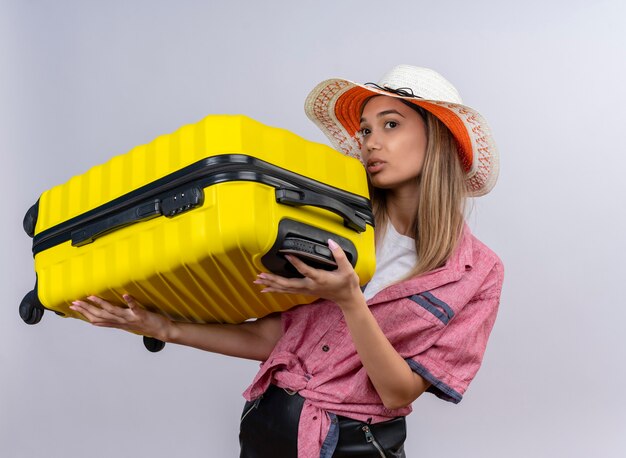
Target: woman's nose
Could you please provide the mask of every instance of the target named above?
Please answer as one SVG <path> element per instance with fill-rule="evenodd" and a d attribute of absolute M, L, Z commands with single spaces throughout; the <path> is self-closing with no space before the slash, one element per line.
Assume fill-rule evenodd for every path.
<path fill-rule="evenodd" d="M 380 149 L 380 138 L 375 132 L 371 132 L 364 138 L 363 143 L 363 149 L 366 151 L 372 151 L 378 149 Z"/>

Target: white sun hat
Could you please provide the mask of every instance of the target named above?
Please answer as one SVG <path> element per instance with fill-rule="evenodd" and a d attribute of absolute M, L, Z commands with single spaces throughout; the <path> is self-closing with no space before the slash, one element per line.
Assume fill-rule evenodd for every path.
<path fill-rule="evenodd" d="M 347 155 L 361 160 L 361 146 L 359 136 L 361 110 L 364 102 L 373 95 L 384 95 L 405 100 L 428 111 L 444 123 L 454 136 L 462 165 L 466 174 L 466 180 L 470 196 L 477 197 L 488 193 L 496 183 L 499 171 L 499 161 L 498 152 L 489 127 L 484 117 L 474 109 L 464 105 L 456 88 L 436 71 L 426 68 L 407 65 L 398 65 L 391 70 L 376 84 L 371 83 L 361 84 L 338 78 L 323 81 L 314 88 L 305 100 L 305 113 L 322 131 L 329 139 L 334 148 Z"/>

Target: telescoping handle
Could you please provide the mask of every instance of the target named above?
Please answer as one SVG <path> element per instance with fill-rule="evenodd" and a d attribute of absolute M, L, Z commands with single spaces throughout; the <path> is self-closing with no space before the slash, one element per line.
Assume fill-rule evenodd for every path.
<path fill-rule="evenodd" d="M 340 216 L 344 219 L 344 225 L 359 233 L 366 231 L 366 223 L 365 219 L 358 215 L 354 209 L 334 198 L 308 190 L 300 189 L 296 190 L 283 188 L 276 188 L 276 202 L 292 206 L 297 206 L 310 205 L 328 210 Z"/>
<path fill-rule="evenodd" d="M 162 215 L 172 217 L 196 207 L 201 206 L 204 199 L 203 189 L 195 187 L 172 193 L 162 198 L 154 198 L 148 202 L 144 202 L 126 210 L 121 211 L 87 225 L 79 229 L 72 231 L 71 236 L 72 246 L 82 246 L 91 243 L 96 239 L 104 235 L 129 225 L 154 218 Z"/>

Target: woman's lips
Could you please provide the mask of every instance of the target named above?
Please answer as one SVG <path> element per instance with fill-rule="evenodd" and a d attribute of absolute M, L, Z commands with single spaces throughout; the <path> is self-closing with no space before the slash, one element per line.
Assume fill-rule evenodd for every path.
<path fill-rule="evenodd" d="M 368 173 L 373 174 L 381 171 L 385 164 L 384 162 L 375 160 L 373 161 L 369 161 L 367 165 L 367 169 Z"/>

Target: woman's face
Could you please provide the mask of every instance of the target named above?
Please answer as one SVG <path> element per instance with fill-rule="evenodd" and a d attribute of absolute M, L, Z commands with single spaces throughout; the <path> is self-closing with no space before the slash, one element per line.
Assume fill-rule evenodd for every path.
<path fill-rule="evenodd" d="M 418 184 L 416 178 L 421 172 L 423 167 L 427 143 L 426 125 L 421 116 L 414 110 L 395 98 L 386 96 L 375 96 L 368 101 L 364 107 L 360 123 L 360 131 L 362 138 L 362 144 L 361 153 L 371 182 L 374 187 L 398 191 L 405 190 L 416 193 Z"/>

